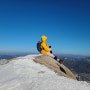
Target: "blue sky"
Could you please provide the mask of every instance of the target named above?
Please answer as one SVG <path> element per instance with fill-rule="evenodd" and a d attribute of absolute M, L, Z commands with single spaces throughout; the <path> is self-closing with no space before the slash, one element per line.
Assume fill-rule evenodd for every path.
<path fill-rule="evenodd" d="M 63 54 L 73 54 L 86 55 L 90 55 L 90 1 L 88 0 L 0 0 L 0 53 L 7 52 L 37 52 L 36 45 L 37 41 L 41 39 L 39 38 L 43 35 L 46 35 L 48 38 L 47 43 L 52 46 L 53 51 L 54 53 Z"/>

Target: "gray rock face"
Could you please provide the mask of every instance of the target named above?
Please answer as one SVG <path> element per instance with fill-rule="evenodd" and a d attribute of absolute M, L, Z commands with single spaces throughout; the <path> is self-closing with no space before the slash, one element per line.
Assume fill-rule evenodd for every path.
<path fill-rule="evenodd" d="M 45 55 L 43 55 L 35 57 L 34 61 L 38 63 L 42 64 L 53 70 L 54 70 L 54 73 L 55 71 L 58 75 L 63 76 L 74 79 L 76 80 L 76 76 L 64 65 L 59 63 L 55 60 L 49 56 Z"/>

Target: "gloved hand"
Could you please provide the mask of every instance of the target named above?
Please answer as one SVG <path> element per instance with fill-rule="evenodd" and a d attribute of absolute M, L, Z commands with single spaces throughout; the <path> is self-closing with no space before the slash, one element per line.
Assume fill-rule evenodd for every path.
<path fill-rule="evenodd" d="M 49 52 L 52 53 L 52 51 Z"/>
<path fill-rule="evenodd" d="M 51 46 L 48 47 L 51 48 Z"/>

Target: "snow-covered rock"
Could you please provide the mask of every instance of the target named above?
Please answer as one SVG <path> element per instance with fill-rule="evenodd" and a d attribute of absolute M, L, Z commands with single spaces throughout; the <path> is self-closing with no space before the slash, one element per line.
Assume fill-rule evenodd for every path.
<path fill-rule="evenodd" d="M 52 70 L 51 70 L 45 66 L 34 62 L 32 59 L 34 59 L 35 56 L 39 56 L 32 54 L 34 55 L 29 55 L 22 57 L 17 57 L 16 59 L 12 60 L 8 63 L 3 65 L 0 65 L 0 90 L 90 90 L 90 86 L 87 82 L 79 81 L 68 78 L 61 76 L 60 76 L 57 74 Z"/>

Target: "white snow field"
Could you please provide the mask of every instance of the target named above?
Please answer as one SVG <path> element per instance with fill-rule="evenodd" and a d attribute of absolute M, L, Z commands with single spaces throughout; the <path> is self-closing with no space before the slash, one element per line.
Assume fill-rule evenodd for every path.
<path fill-rule="evenodd" d="M 33 54 L 31 55 L 24 56 L 22 57 L 18 57 L 15 59 L 6 64 L 2 65 L 0 65 L 0 90 L 90 90 L 90 86 L 87 82 L 79 81 L 78 81 L 71 79 L 61 76 L 57 75 L 53 70 L 51 70 L 45 66 L 34 62 L 32 59 L 36 56 L 38 56 L 38 54 Z"/>

